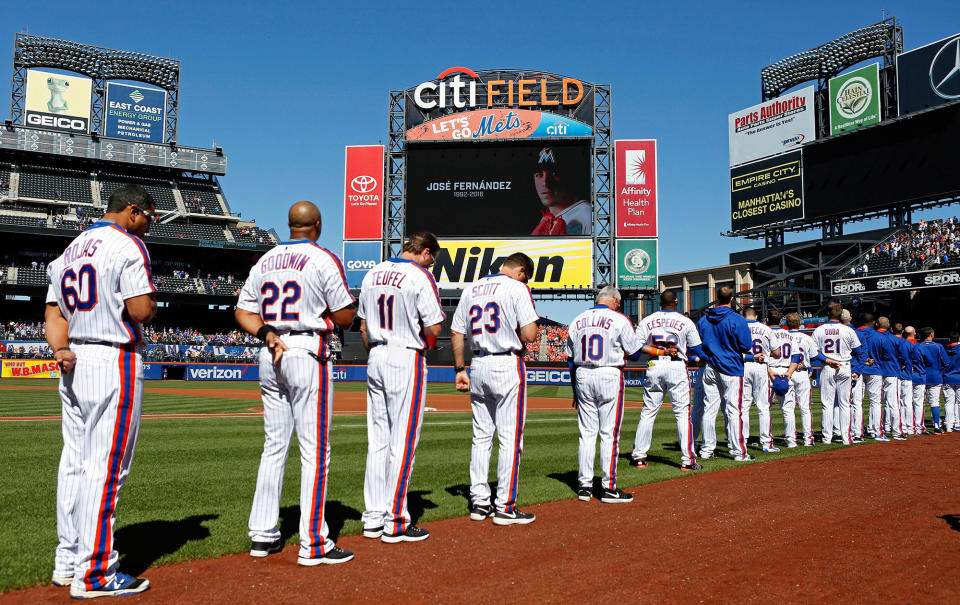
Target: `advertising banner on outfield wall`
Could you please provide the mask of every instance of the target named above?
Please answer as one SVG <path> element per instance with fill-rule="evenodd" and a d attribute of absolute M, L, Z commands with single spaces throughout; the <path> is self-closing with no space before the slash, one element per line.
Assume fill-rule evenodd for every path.
<path fill-rule="evenodd" d="M 366 273 L 382 260 L 382 242 L 378 241 L 343 241 L 343 259 L 347 280 L 348 288 L 359 288 Z"/>
<path fill-rule="evenodd" d="M 111 82 L 107 84 L 106 95 L 105 136 L 157 143 L 163 143 L 166 111 L 166 91 Z"/>
<path fill-rule="evenodd" d="M 382 238 L 384 182 L 384 148 L 381 144 L 372 146 L 347 146 L 345 152 L 344 233 L 343 239 L 373 240 Z"/>
<path fill-rule="evenodd" d="M 657 182 L 657 140 L 617 140 L 615 144 L 615 180 L 616 184 L 615 237 L 656 237 L 658 226 L 657 202 L 658 198 Z"/>
<path fill-rule="evenodd" d="M 897 94 L 900 116 L 960 99 L 960 33 L 952 36 L 897 56 L 896 61 L 897 83 Z"/>
<path fill-rule="evenodd" d="M 589 239 L 563 239 L 468 240 L 440 240 L 441 250 L 431 270 L 440 288 L 459 288 L 469 285 L 481 277 L 498 272 L 501 264 L 512 253 L 523 252 L 531 257 L 535 266 L 534 277 L 527 284 L 532 288 L 591 288 L 593 271 L 593 242 Z"/>
<path fill-rule="evenodd" d="M 593 131 L 589 125 L 553 113 L 513 108 L 494 109 L 463 112 L 428 121 L 408 130 L 405 137 L 409 141 L 449 140 L 475 140 L 531 138 L 592 137 Z"/>
<path fill-rule="evenodd" d="M 593 229 L 593 207 L 591 201 L 591 140 L 572 141 L 522 141 L 493 144 L 429 143 L 408 145 L 406 168 L 406 233 L 429 231 L 443 237 L 591 236 Z"/>
<path fill-rule="evenodd" d="M 57 362 L 52 360 L 3 360 L 0 370 L 0 377 L 5 378 L 58 378 L 60 374 Z"/>
<path fill-rule="evenodd" d="M 863 293 L 899 291 L 906 291 L 918 289 L 960 285 L 960 268 L 954 268 L 874 276 L 853 277 L 849 279 L 831 280 L 831 292 L 835 295 L 855 295 Z"/>
<path fill-rule="evenodd" d="M 830 105 L 830 131 L 831 135 L 880 122 L 880 102 L 879 65 L 875 63 L 831 79 L 830 78 L 828 98 Z"/>
<path fill-rule="evenodd" d="M 801 145 L 812 141 L 816 138 L 815 121 L 814 87 L 810 86 L 729 115 L 728 120 L 730 165 L 735 166 L 761 158 L 794 150 Z"/>
<path fill-rule="evenodd" d="M 617 239 L 616 244 L 616 254 L 617 258 L 616 273 L 616 282 L 618 288 L 645 289 L 658 287 L 658 239 Z"/>
<path fill-rule="evenodd" d="M 804 217 L 802 155 L 800 150 L 731 169 L 731 229 L 735 231 Z"/>
<path fill-rule="evenodd" d="M 90 114 L 92 99 L 92 82 L 89 78 L 52 73 L 29 68 L 27 72 L 24 125 L 75 133 L 90 133 Z"/>

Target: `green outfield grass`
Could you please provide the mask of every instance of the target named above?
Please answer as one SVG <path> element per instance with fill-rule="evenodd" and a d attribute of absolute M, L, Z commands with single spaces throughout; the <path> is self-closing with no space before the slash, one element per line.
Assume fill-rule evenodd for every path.
<path fill-rule="evenodd" d="M 249 547 L 246 527 L 263 439 L 262 420 L 256 418 L 169 419 L 144 419 L 130 477 L 119 499 L 116 540 L 124 572 L 139 573 L 153 565 L 246 551 Z M 0 447 L 5 471 L 0 492 L 0 532 L 7 538 L 0 542 L 0 592 L 49 581 L 56 541 L 55 500 L 57 466 L 61 449 L 60 423 L 53 421 L 0 422 Z M 409 492 L 410 509 L 416 521 L 425 522 L 466 514 L 471 430 L 470 414 L 427 414 Z M 578 433 L 574 410 L 555 412 L 532 412 L 528 415 L 519 494 L 520 506 L 575 497 Z M 333 535 L 359 534 L 367 432 L 363 416 L 335 417 L 331 430 L 332 458 L 327 514 Z M 640 412 L 636 409 L 625 412 L 620 448 L 619 483 L 622 488 L 681 477 L 674 421 L 670 410 L 662 410 L 657 419 L 648 469 L 636 470 L 627 464 Z M 246 411 L 256 401 L 147 393 L 144 405 L 145 413 L 222 412 Z M 59 402 L 55 390 L 15 390 L 0 390 L 0 416 L 59 415 Z M 281 530 L 289 543 L 297 542 L 299 458 L 294 451 L 288 463 L 281 507 Z M 722 412 L 718 419 L 719 457 L 703 462 L 709 471 L 737 465 L 725 454 Z M 250 383 L 151 383 L 147 386 L 231 389 L 257 389 Z M 835 447 L 822 445 L 767 454 L 755 452 L 761 461 L 799 455 Z M 530 386 L 529 396 L 557 396 L 569 402 L 570 388 Z M 337 383 L 337 391 L 363 391 L 364 384 Z M 452 385 L 429 385 L 428 393 L 454 393 Z M 773 412 L 774 435 L 783 434 L 779 409 Z M 38 381 L 4 380 L 0 385 L 38 385 Z M 628 389 L 629 399 L 640 400 L 640 389 Z M 814 427 L 820 426 L 815 392 Z M 496 450 L 490 468 L 495 471 Z"/>

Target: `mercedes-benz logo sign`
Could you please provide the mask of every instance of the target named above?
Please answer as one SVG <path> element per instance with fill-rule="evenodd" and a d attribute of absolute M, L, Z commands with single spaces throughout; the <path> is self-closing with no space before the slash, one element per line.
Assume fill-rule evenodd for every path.
<path fill-rule="evenodd" d="M 930 82 L 933 92 L 943 99 L 950 100 L 960 98 L 960 37 L 956 37 L 945 44 L 936 54 L 930 64 L 929 73 Z"/>
<path fill-rule="evenodd" d="M 635 248 L 627 253 L 624 258 L 624 264 L 627 271 L 634 275 L 640 275 L 646 272 L 650 266 L 651 260 L 647 252 L 639 248 Z"/>
<path fill-rule="evenodd" d="M 362 175 L 354 178 L 350 183 L 351 189 L 357 193 L 367 193 L 373 190 L 377 186 L 377 181 L 374 177 L 366 175 Z"/>

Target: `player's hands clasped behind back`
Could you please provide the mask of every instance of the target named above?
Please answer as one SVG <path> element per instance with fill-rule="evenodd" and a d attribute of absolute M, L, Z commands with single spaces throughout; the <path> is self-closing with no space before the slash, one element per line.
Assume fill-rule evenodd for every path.
<path fill-rule="evenodd" d="M 273 364 L 279 364 L 283 354 L 288 348 L 274 331 L 267 333 L 265 342 L 268 348 L 273 354 Z"/>

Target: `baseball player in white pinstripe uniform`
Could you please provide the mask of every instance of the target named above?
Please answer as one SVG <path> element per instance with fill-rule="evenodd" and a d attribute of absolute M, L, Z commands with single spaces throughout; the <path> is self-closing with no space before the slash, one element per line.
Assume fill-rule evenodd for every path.
<path fill-rule="evenodd" d="M 300 515 L 298 564 L 305 566 L 341 563 L 353 559 L 353 553 L 337 547 L 329 537 L 324 511 L 328 482 L 330 447 L 329 435 L 333 401 L 332 361 L 328 342 L 335 326 L 350 327 L 355 313 L 355 303 L 347 288 L 343 265 L 337 255 L 315 244 L 322 228 L 319 210 L 312 202 L 303 201 L 293 205 L 289 212 L 290 240 L 271 249 L 254 265 L 239 295 L 235 317 L 241 328 L 263 340 L 267 346 L 260 350 L 259 369 L 264 415 L 265 440 L 249 522 L 249 535 L 252 541 L 250 556 L 263 557 L 282 549 L 282 539 L 277 525 L 284 470 L 292 434 L 296 429 L 301 458 Z"/>
<path fill-rule="evenodd" d="M 791 369 L 793 349 L 793 339 L 789 332 L 781 326 L 782 314 L 776 310 L 770 310 L 767 315 L 767 324 L 770 329 L 769 338 L 771 350 L 776 353 L 765 359 L 768 373 L 768 382 L 770 386 L 768 393 L 768 406 L 766 415 L 761 414 L 759 421 L 759 431 L 761 447 L 764 452 L 779 452 L 779 448 L 773 446 L 772 431 L 772 416 L 769 409 L 777 402 L 778 396 L 772 387 L 775 376 L 787 376 Z M 780 404 L 785 424 L 788 420 L 788 414 L 786 406 L 786 393 L 780 399 Z M 789 415 L 793 420 L 793 412 L 791 407 Z"/>
<path fill-rule="evenodd" d="M 755 404 L 758 410 L 758 422 L 762 426 L 769 422 L 769 372 L 765 361 L 756 361 L 746 360 L 744 367 L 743 388 L 742 421 L 743 430 L 742 437 L 745 443 L 749 441 L 750 433 L 750 415 L 751 401 Z M 752 353 L 757 354 L 762 354 L 764 360 L 770 357 L 771 353 L 770 335 L 771 331 L 769 327 L 758 320 L 758 313 L 754 307 L 748 306 L 743 311 L 743 315 L 747 322 L 753 344 Z"/>
<path fill-rule="evenodd" d="M 849 445 L 852 439 L 850 409 L 851 381 L 859 377 L 851 372 L 851 360 L 861 345 L 854 328 L 840 323 L 842 308 L 840 303 L 829 303 L 827 312 L 828 322 L 818 326 L 811 337 L 826 360 L 820 375 L 820 391 L 822 407 L 822 439 L 824 443 L 830 443 L 833 436 L 833 410 L 835 405 L 840 408 L 841 443 Z"/>
<path fill-rule="evenodd" d="M 622 370 L 625 356 L 637 355 L 643 343 L 635 335 L 630 320 L 618 312 L 622 296 L 616 288 L 607 286 L 600 289 L 596 297 L 596 305 L 575 317 L 569 324 L 566 351 L 569 360 L 575 407 L 578 413 L 579 438 L 578 459 L 578 498 L 583 501 L 591 500 L 598 433 L 600 438 L 601 486 L 600 500 L 606 503 L 630 502 L 634 497 L 619 489 L 616 484 L 620 429 L 622 423 L 624 403 L 624 379 Z"/>
<path fill-rule="evenodd" d="M 819 350 L 816 344 L 810 336 L 800 331 L 802 319 L 798 313 L 790 313 L 785 316 L 792 340 L 792 356 L 799 354 L 801 357 L 796 368 L 792 371 L 788 371 L 790 382 L 790 387 L 784 399 L 783 407 L 785 423 L 785 436 L 788 449 L 797 447 L 796 432 L 796 424 L 794 408 L 799 406 L 803 436 L 803 446 L 814 447 L 815 441 L 812 424 L 812 414 L 811 407 L 812 391 L 809 372 L 812 366 L 813 359 L 819 356 Z"/>
<path fill-rule="evenodd" d="M 505 258 L 499 273 L 484 277 L 464 289 L 451 325 L 451 341 L 455 365 L 457 390 L 470 391 L 473 414 L 473 436 L 470 469 L 470 515 L 472 520 L 481 521 L 490 516 L 497 525 L 526 524 L 535 521 L 535 514 L 522 512 L 516 505 L 526 409 L 526 371 L 522 356 L 523 343 L 536 340 L 538 318 L 529 288 L 525 284 L 533 272 L 533 261 L 524 253 L 515 253 Z M 497 496 L 492 506 L 488 477 L 494 430 L 499 440 Z M 473 352 L 470 376 L 464 369 L 464 334 L 470 334 L 470 345 Z"/>
<path fill-rule="evenodd" d="M 429 233 L 416 233 L 404 243 L 401 256 L 384 261 L 370 270 L 363 280 L 358 311 L 364 345 L 369 350 L 367 404 L 368 449 L 364 485 L 365 510 L 362 516 L 364 537 L 379 538 L 384 542 L 419 541 L 429 537 L 429 532 L 412 524 L 407 505 L 407 495 L 422 424 L 426 391 L 427 369 L 424 354 L 429 339 L 438 337 L 444 317 L 435 280 L 428 270 L 440 248 L 435 236 Z"/>
<path fill-rule="evenodd" d="M 118 555 L 113 540 L 118 495 L 129 473 L 139 429 L 143 391 L 141 323 L 150 321 L 157 312 L 148 253 L 140 238 L 149 228 L 155 203 L 141 186 L 125 186 L 111 193 L 104 218 L 83 231 L 47 269 L 49 285 L 46 299 L 45 322 L 46 338 L 62 370 L 59 391 L 62 403 L 62 433 L 64 445 L 58 471 L 57 494 L 57 528 L 58 538 L 52 584 L 69 587 L 72 598 L 131 595 L 149 589 L 148 579 L 134 578 L 117 570 Z"/>
<path fill-rule="evenodd" d="M 660 294 L 660 310 L 651 314 L 639 321 L 636 330 L 637 337 L 644 346 L 644 352 L 651 353 L 645 378 L 643 395 L 644 400 L 631 457 L 632 464 L 640 469 L 647 466 L 647 454 L 651 445 L 654 422 L 662 404 L 664 393 L 669 393 L 677 427 L 678 440 L 681 454 L 681 471 L 694 471 L 703 468 L 696 460 L 690 401 L 690 384 L 686 366 L 689 351 L 699 355 L 700 337 L 693 322 L 676 311 L 677 297 L 671 289 Z"/>

